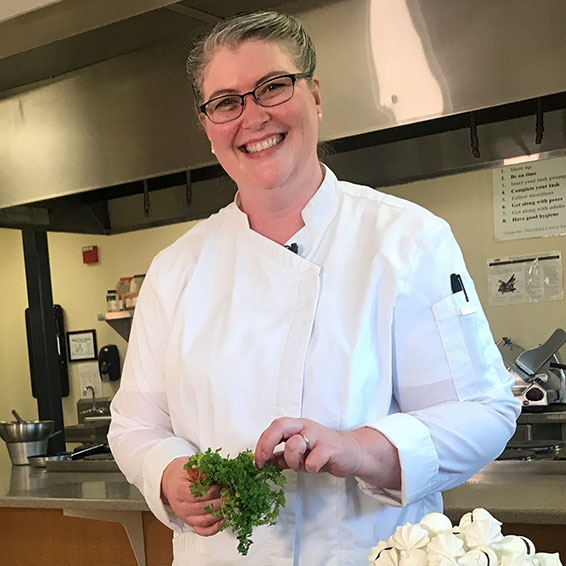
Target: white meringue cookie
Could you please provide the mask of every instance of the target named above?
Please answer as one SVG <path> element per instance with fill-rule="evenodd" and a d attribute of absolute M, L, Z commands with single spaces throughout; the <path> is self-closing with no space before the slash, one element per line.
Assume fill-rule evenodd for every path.
<path fill-rule="evenodd" d="M 379 541 L 377 545 L 371 548 L 368 558 L 371 564 L 377 557 L 381 551 L 388 547 L 389 547 L 393 546 L 387 542 L 389 541 L 387 541 L 381 540 L 383 541 Z"/>
<path fill-rule="evenodd" d="M 502 556 L 499 561 L 499 566 L 532 566 L 533 563 L 532 558 L 525 554 L 521 554 L 511 553 Z"/>
<path fill-rule="evenodd" d="M 529 539 L 528 538 L 521 535 L 518 535 L 521 540 L 523 541 L 527 548 L 527 553 L 530 557 L 531 556 L 535 554 L 536 550 L 534 543 Z"/>
<path fill-rule="evenodd" d="M 385 547 L 376 555 L 370 555 L 370 565 L 381 566 L 398 566 L 399 562 L 398 553 L 396 549 L 389 547 Z"/>
<path fill-rule="evenodd" d="M 487 520 L 495 524 L 499 527 L 503 524 L 494 517 L 486 510 L 482 508 L 477 508 L 472 511 L 465 514 L 461 518 L 458 527 L 464 527 L 471 523 L 472 523 L 481 519 Z"/>
<path fill-rule="evenodd" d="M 430 513 L 423 517 L 419 523 L 419 524 L 429 532 L 429 536 L 433 536 L 439 533 L 444 531 L 451 530 L 453 526 L 449 518 L 445 515 L 441 513 Z"/>
<path fill-rule="evenodd" d="M 499 558 L 506 554 L 522 554 L 533 555 L 535 550 L 534 545 L 530 540 L 520 536 L 512 535 L 507 535 L 497 542 L 493 543 L 492 547 Z"/>
<path fill-rule="evenodd" d="M 399 566 L 427 566 L 428 560 L 428 556 L 426 550 L 420 549 L 412 549 L 410 550 L 404 550 L 400 551 Z"/>
<path fill-rule="evenodd" d="M 457 560 L 460 566 L 497 566 L 498 562 L 498 558 L 494 551 L 490 549 L 482 549 L 476 548 L 467 552 Z"/>
<path fill-rule="evenodd" d="M 432 538 L 427 548 L 428 553 L 448 558 L 456 559 L 465 553 L 464 544 L 461 539 L 450 531 L 446 531 L 440 533 Z"/>
<path fill-rule="evenodd" d="M 403 550 L 408 550 L 425 547 L 429 543 L 430 539 L 427 530 L 417 524 L 407 524 L 397 527 L 395 532 L 389 540 L 396 549 Z"/>
<path fill-rule="evenodd" d="M 499 523 L 487 519 L 481 518 L 459 527 L 459 536 L 463 539 L 467 549 L 489 547 L 499 542 L 504 538 L 501 532 Z"/>
<path fill-rule="evenodd" d="M 558 553 L 537 553 L 532 556 L 532 564 L 535 566 L 562 566 Z"/>
<path fill-rule="evenodd" d="M 458 566 L 458 563 L 456 559 L 451 557 L 447 557 L 435 554 L 429 554 L 428 562 L 428 566 Z"/>

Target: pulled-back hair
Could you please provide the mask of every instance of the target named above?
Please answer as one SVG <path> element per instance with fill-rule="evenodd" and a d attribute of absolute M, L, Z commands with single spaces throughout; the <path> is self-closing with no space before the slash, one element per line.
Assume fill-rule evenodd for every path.
<path fill-rule="evenodd" d="M 313 74 L 316 66 L 316 54 L 312 41 L 298 19 L 292 16 L 271 11 L 263 11 L 237 15 L 217 23 L 210 32 L 195 43 L 187 59 L 186 65 L 187 71 L 191 77 L 195 102 L 197 106 L 203 102 L 202 87 L 204 72 L 212 57 L 216 48 L 222 46 L 227 46 L 234 49 L 247 40 L 256 40 L 271 41 L 277 43 L 288 52 L 295 63 L 299 72 Z"/>

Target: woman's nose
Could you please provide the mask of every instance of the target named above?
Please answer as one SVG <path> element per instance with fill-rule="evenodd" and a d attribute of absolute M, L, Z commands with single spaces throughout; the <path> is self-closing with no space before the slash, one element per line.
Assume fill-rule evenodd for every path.
<path fill-rule="evenodd" d="M 268 120 L 269 116 L 266 108 L 262 106 L 250 95 L 244 99 L 244 107 L 242 113 L 242 121 L 244 125 L 249 127 L 264 123 Z"/>

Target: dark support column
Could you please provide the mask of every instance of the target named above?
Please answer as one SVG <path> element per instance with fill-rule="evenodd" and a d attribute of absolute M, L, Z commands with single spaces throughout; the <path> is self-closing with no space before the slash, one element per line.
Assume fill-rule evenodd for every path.
<path fill-rule="evenodd" d="M 49 256 L 46 232 L 29 230 L 22 230 L 28 298 L 30 329 L 30 349 L 33 354 L 31 362 L 37 380 L 36 384 L 39 419 L 44 420 L 55 420 L 55 430 L 62 432 L 50 440 L 49 448 L 51 452 L 65 452 L 64 428 L 61 395 L 61 388 L 58 367 L 58 359 L 56 331 L 50 273 Z"/>

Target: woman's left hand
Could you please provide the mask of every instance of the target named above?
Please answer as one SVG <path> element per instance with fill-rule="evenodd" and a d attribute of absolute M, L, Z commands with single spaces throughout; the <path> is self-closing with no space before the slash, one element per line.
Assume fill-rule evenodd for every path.
<path fill-rule="evenodd" d="M 272 463 L 282 468 L 290 468 L 298 473 L 302 471 L 310 473 L 327 472 L 338 477 L 354 475 L 376 486 L 399 490 L 401 482 L 401 473 L 398 453 L 396 449 L 384 435 L 375 429 L 364 427 L 349 431 L 342 431 L 329 428 L 308 419 L 283 417 L 274 420 L 261 435 L 256 446 L 255 455 L 256 464 L 260 469 L 267 463 Z M 275 448 L 283 441 L 285 444 L 283 450 L 275 452 Z"/>
<path fill-rule="evenodd" d="M 361 452 L 359 445 L 348 431 L 340 431 L 323 426 L 309 419 L 283 418 L 278 418 L 263 432 L 258 441 L 255 452 L 256 465 L 261 468 L 267 463 L 273 463 L 282 468 L 290 468 L 296 472 L 303 471 L 314 473 L 324 471 L 339 477 L 343 477 L 356 474 L 360 464 Z M 274 452 L 276 447 L 280 442 L 285 442 L 283 451 Z"/>

